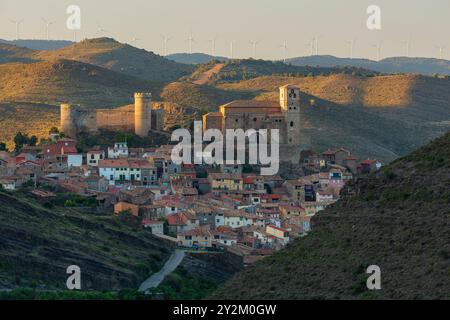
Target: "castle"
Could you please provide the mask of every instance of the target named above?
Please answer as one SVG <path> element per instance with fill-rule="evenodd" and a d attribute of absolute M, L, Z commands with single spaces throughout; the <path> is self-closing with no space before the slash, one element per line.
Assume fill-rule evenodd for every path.
<path fill-rule="evenodd" d="M 286 85 L 279 88 L 279 103 L 270 101 L 244 100 L 239 100 L 220 106 L 219 112 L 211 112 L 203 116 L 203 129 L 219 129 L 224 133 L 226 129 L 242 129 L 245 131 L 249 129 L 279 129 L 280 135 L 280 156 L 283 156 L 283 160 L 288 160 L 293 162 L 297 162 L 300 154 L 300 110 L 301 104 L 299 87 L 291 85 Z"/>
<path fill-rule="evenodd" d="M 143 137 L 147 136 L 150 130 L 163 130 L 163 118 L 164 114 L 162 106 L 157 107 L 152 104 L 150 93 L 135 93 L 134 98 L 134 105 L 126 106 L 114 109 L 105 109 L 87 110 L 75 107 L 70 104 L 66 103 L 61 104 L 60 111 L 60 130 L 70 137 L 74 137 L 81 132 L 95 132 L 101 129 L 105 129 L 113 131 L 132 131 L 137 135 Z"/>

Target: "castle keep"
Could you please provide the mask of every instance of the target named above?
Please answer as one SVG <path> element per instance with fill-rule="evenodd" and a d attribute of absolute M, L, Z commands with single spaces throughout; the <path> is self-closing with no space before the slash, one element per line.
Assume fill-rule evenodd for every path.
<path fill-rule="evenodd" d="M 132 131 L 137 135 L 143 137 L 147 136 L 150 130 L 163 130 L 163 107 L 152 104 L 150 93 L 135 93 L 134 98 L 135 104 L 114 109 L 85 110 L 66 103 L 61 104 L 60 111 L 60 130 L 70 137 L 75 137 L 77 133 L 84 132 L 95 132 L 101 129 L 107 129 L 113 131 Z"/>
<path fill-rule="evenodd" d="M 284 160 L 289 160 L 296 162 L 299 156 L 300 148 L 300 109 L 301 105 L 299 88 L 292 85 L 286 85 L 279 88 L 279 103 L 270 101 L 244 100 L 239 100 L 228 103 L 219 107 L 219 112 L 211 112 L 203 116 L 203 129 L 220 129 L 224 134 L 226 129 L 242 129 L 245 131 L 249 129 L 279 129 L 280 135 L 280 155 L 284 156 Z"/>

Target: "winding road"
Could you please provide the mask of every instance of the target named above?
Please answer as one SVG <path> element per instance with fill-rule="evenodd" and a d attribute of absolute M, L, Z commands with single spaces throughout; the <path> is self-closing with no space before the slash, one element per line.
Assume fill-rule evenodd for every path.
<path fill-rule="evenodd" d="M 174 271 L 179 265 L 182 261 L 186 253 L 182 250 L 175 250 L 169 258 L 163 267 L 160 271 L 154 274 L 144 281 L 140 286 L 138 290 L 140 292 L 145 292 L 149 289 L 157 287 L 164 279 L 168 275 Z"/>

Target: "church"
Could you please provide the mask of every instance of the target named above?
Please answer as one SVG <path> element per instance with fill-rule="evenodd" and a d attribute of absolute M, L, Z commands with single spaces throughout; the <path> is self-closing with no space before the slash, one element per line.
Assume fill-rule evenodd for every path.
<path fill-rule="evenodd" d="M 245 100 L 236 100 L 219 107 L 219 112 L 211 112 L 203 116 L 203 130 L 212 129 L 220 129 L 224 134 L 226 129 L 242 129 L 245 131 L 249 129 L 279 129 L 280 137 L 280 156 L 283 156 L 282 160 L 288 160 L 294 162 L 298 162 L 300 151 L 300 111 L 301 104 L 299 87 L 292 85 L 285 85 L 279 88 L 279 103 L 271 101 Z"/>

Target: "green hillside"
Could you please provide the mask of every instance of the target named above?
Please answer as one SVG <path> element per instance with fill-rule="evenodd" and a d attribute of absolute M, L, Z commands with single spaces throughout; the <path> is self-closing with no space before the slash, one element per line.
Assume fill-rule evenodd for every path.
<path fill-rule="evenodd" d="M 66 268 L 71 265 L 78 265 L 82 270 L 82 289 L 109 290 L 136 289 L 142 281 L 152 273 L 158 271 L 168 257 L 170 250 L 167 246 L 142 228 L 122 222 L 116 217 L 87 212 L 81 213 L 74 209 L 61 207 L 59 197 L 52 201 L 36 200 L 33 195 L 26 193 L 11 195 L 0 191 L 0 288 L 37 287 L 42 290 L 57 289 L 65 289 L 67 276 Z"/>
<path fill-rule="evenodd" d="M 394 162 L 380 171 L 350 186 L 356 194 L 345 193 L 339 202 L 317 215 L 313 220 L 313 231 L 306 237 L 296 241 L 284 249 L 258 263 L 236 276 L 217 291 L 211 298 L 230 299 L 450 299 L 450 293 L 450 236 L 449 232 L 450 220 L 450 133 L 415 152 Z M 366 267 L 377 264 L 381 269 L 381 290 L 368 291 L 366 287 Z"/>

